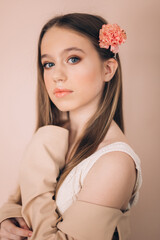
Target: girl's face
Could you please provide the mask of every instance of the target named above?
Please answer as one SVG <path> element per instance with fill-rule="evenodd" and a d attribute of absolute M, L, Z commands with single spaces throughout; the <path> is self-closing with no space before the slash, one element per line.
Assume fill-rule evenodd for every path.
<path fill-rule="evenodd" d="M 104 80 L 103 63 L 100 59 L 98 54 L 89 39 L 79 34 L 75 31 L 63 28 L 51 27 L 45 34 L 42 40 L 41 47 L 41 62 L 43 66 L 44 70 L 44 80 L 47 91 L 51 100 L 56 106 L 60 111 L 68 111 L 83 110 L 85 107 L 85 111 L 96 110 L 97 105 L 103 89 L 105 82 Z"/>

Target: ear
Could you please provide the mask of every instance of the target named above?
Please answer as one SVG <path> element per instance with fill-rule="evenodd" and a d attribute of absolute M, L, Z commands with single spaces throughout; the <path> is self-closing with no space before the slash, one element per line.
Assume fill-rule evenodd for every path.
<path fill-rule="evenodd" d="M 113 77 L 118 67 L 118 62 L 113 58 L 111 58 L 107 60 L 104 62 L 104 81 L 106 82 L 110 81 Z"/>

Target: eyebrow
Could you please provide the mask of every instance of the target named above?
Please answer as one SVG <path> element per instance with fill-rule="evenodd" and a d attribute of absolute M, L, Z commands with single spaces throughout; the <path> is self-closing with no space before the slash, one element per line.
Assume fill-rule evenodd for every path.
<path fill-rule="evenodd" d="M 75 47 L 69 47 L 71 48 L 64 49 L 61 54 L 65 53 L 66 52 L 73 51 L 71 50 L 79 51 L 85 54 L 85 53 L 82 49 Z M 41 59 L 47 57 L 53 57 L 51 55 L 47 54 L 43 54 L 41 57 Z"/>

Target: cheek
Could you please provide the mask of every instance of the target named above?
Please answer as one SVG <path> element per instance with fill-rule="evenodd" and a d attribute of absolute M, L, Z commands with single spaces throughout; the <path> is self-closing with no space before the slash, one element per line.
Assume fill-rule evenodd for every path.
<path fill-rule="evenodd" d="M 45 74 L 45 72 L 43 77 L 44 79 L 44 83 L 47 91 L 49 94 L 49 90 L 51 89 L 51 83 L 50 79 L 49 74 Z"/>
<path fill-rule="evenodd" d="M 102 81 L 102 77 L 100 68 L 97 68 L 97 66 L 93 65 L 86 64 L 86 65 L 79 69 L 78 68 L 75 74 L 74 74 L 72 78 L 75 80 L 78 80 L 75 82 L 80 83 L 82 88 L 84 87 L 97 88 L 101 86 Z M 77 76 L 75 79 L 74 75 Z"/>
<path fill-rule="evenodd" d="M 44 84 L 46 89 L 46 91 L 51 101 L 54 103 L 54 99 L 53 90 L 52 92 L 53 88 L 51 85 L 50 81 L 46 80 L 44 80 Z"/>
<path fill-rule="evenodd" d="M 49 81 L 49 80 L 45 78 L 44 80 L 44 84 L 46 89 L 46 91 L 51 101 L 54 102 L 53 96 L 53 92 L 52 89 L 53 91 L 53 86 L 51 85 L 51 81 Z"/>

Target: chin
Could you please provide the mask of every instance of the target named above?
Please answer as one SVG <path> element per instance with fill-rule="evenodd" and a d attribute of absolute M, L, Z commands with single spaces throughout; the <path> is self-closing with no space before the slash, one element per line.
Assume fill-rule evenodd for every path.
<path fill-rule="evenodd" d="M 54 104 L 57 108 L 59 110 L 63 112 L 65 112 L 73 110 L 74 108 L 70 106 L 70 107 L 67 105 L 56 105 L 54 102 Z"/>

